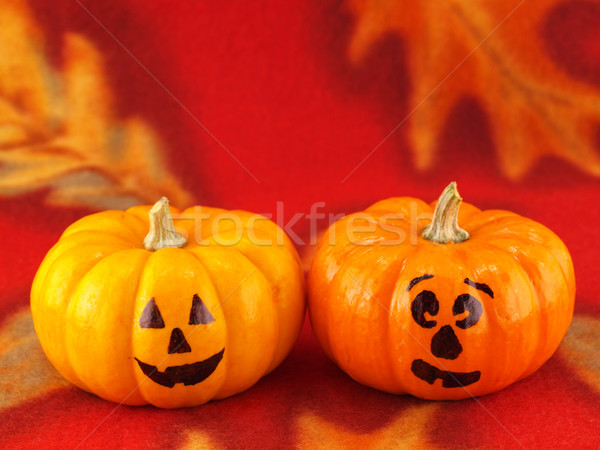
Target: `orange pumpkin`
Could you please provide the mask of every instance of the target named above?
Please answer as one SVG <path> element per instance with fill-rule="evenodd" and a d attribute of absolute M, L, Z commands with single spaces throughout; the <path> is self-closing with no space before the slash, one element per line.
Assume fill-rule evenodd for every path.
<path fill-rule="evenodd" d="M 296 250 L 282 230 L 264 217 L 243 211 L 227 211 L 215 208 L 193 207 L 180 213 L 163 198 L 154 207 L 140 206 L 124 211 L 106 211 L 85 217 L 68 227 L 41 264 L 32 285 L 31 306 L 35 328 L 45 353 L 54 366 L 72 383 L 107 400 L 133 405 L 150 404 L 167 408 L 196 405 L 233 395 L 246 389 L 280 364 L 292 348 L 301 328 L 305 312 L 304 277 Z M 179 217 L 173 224 L 171 213 Z"/>
<path fill-rule="evenodd" d="M 553 354 L 566 332 L 573 314 L 575 287 L 573 265 L 567 248 L 555 234 L 541 224 L 508 211 L 494 210 L 482 211 L 466 203 L 462 205 L 455 183 L 451 183 L 437 202 L 430 205 L 416 198 L 392 198 L 378 202 L 365 211 L 350 215 L 333 224 L 320 241 L 309 275 L 309 312 L 312 326 L 324 350 L 339 367 L 360 383 L 391 393 L 408 393 L 425 399 L 457 399 L 494 392 L 533 373 Z"/>

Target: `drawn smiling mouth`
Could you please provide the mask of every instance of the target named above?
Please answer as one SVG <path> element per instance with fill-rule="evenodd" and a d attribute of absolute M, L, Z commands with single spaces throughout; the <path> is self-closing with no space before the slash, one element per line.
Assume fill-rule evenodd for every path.
<path fill-rule="evenodd" d="M 420 359 L 412 361 L 411 370 L 414 375 L 432 385 L 438 379 L 442 379 L 442 386 L 446 388 L 464 387 L 474 383 L 480 379 L 481 373 L 480 371 L 467 372 L 454 372 L 441 370 Z"/>
<path fill-rule="evenodd" d="M 144 374 L 153 381 L 158 384 L 171 388 L 178 383 L 182 383 L 187 386 L 196 384 L 208 378 L 216 369 L 223 357 L 225 348 L 207 359 L 194 363 L 167 367 L 163 372 L 158 371 L 157 367 L 143 362 L 136 358 L 135 359 Z"/>

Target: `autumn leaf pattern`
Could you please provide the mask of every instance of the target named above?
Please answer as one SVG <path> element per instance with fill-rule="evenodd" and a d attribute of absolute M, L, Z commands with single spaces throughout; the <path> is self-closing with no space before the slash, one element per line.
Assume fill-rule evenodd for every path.
<path fill-rule="evenodd" d="M 410 128 L 418 167 L 425 168 L 433 164 L 438 135 L 455 102 L 463 95 L 474 95 L 482 101 L 491 117 L 501 164 L 508 177 L 519 178 L 542 156 L 554 155 L 568 160 L 590 174 L 600 175 L 600 162 L 591 142 L 600 113 L 600 96 L 597 89 L 574 80 L 561 72 L 543 53 L 537 28 L 556 1 L 527 0 L 487 41 L 486 37 L 518 5 L 518 1 L 449 0 L 445 2 L 427 2 L 350 0 L 358 25 L 349 49 L 350 58 L 359 65 L 375 41 L 391 30 L 406 36 L 414 88 Z M 48 201 L 55 204 L 77 204 L 101 208 L 125 207 L 135 203 L 152 203 L 163 194 L 182 207 L 191 202 L 191 196 L 166 168 L 161 156 L 166 153 L 154 131 L 141 118 L 120 118 L 115 113 L 112 90 L 107 81 L 101 54 L 85 37 L 75 34 L 64 35 L 63 67 L 53 67 L 44 50 L 44 37 L 23 0 L 6 0 L 0 12 L 0 196 L 15 195 L 45 188 Z M 301 448 L 389 448 L 393 447 L 434 448 L 428 424 L 441 420 L 436 415 L 447 406 L 443 403 L 420 403 L 392 414 L 388 421 L 368 432 L 358 431 L 330 418 L 325 409 L 314 408 L 310 398 L 290 399 L 288 389 L 291 383 L 285 374 L 276 385 L 273 379 L 264 379 L 262 391 L 275 392 L 279 404 L 288 402 L 285 431 Z M 46 403 L 79 391 L 63 379 L 45 357 L 34 330 L 29 307 L 25 307 L 4 318 L 0 326 L 0 415 L 5 419 L 31 409 L 42 410 Z M 156 439 L 155 445 L 188 448 L 224 448 L 217 432 L 200 421 L 195 427 L 175 428 L 177 419 L 200 414 L 200 410 L 158 412 L 149 408 L 125 410 L 136 432 L 146 421 L 157 435 L 140 433 L 134 439 Z M 600 393 L 600 335 L 600 323 L 596 317 L 577 315 L 557 354 L 568 370 L 592 394 Z M 253 434 L 233 419 L 244 414 L 244 407 L 235 402 L 255 402 L 254 397 L 240 397 L 210 405 L 223 426 L 256 439 L 255 445 L 269 443 L 268 436 Z M 111 404 L 102 413 L 82 419 L 84 406 L 97 399 L 86 400 L 73 406 L 73 427 L 88 426 L 93 430 L 115 407 Z M 436 86 L 484 39 L 482 46 L 436 90 Z M 42 423 L 53 424 L 60 410 L 34 416 Z M 44 438 L 36 421 L 31 437 Z M 178 434 L 180 441 L 157 440 Z M 302 261 L 307 268 L 312 257 L 308 252 Z M 274 420 L 266 424 L 274 429 L 281 425 Z M 58 436 L 64 423 L 56 420 Z M 93 409 L 102 410 L 96 402 Z"/>
<path fill-rule="evenodd" d="M 420 170 L 432 167 L 436 149 L 443 146 L 439 141 L 440 133 L 457 101 L 466 96 L 476 97 L 487 112 L 502 172 L 511 179 L 520 179 L 541 156 L 552 155 L 565 159 L 591 175 L 600 176 L 600 153 L 594 148 L 600 119 L 600 90 L 596 87 L 574 79 L 554 63 L 544 48 L 542 29 L 547 15 L 562 1 L 558 0 L 447 0 L 440 2 L 397 0 L 347 0 L 356 18 L 356 27 L 348 49 L 350 60 L 359 65 L 376 42 L 388 33 L 396 33 L 404 38 L 407 50 L 407 61 L 413 87 L 409 107 L 410 115 L 407 122 L 416 164 Z"/>
<path fill-rule="evenodd" d="M 166 168 L 162 157 L 164 150 L 156 134 L 144 121 L 136 117 L 122 119 L 116 116 L 111 89 L 104 72 L 102 57 L 96 48 L 83 36 L 71 33 L 64 36 L 63 67 L 57 69 L 52 66 L 44 50 L 44 37 L 25 2 L 20 0 L 6 0 L 0 10 L 0 131 L 0 196 L 15 195 L 45 188 L 49 190 L 47 200 L 53 204 L 77 204 L 100 208 L 122 208 L 141 203 L 151 203 L 165 194 L 174 204 L 185 206 L 191 203 L 192 197 Z"/>
<path fill-rule="evenodd" d="M 591 316 L 576 315 L 573 320 L 568 332 L 563 341 L 558 353 L 570 366 L 576 369 L 575 371 L 582 381 L 586 382 L 596 392 L 600 393 L 600 320 Z"/>
<path fill-rule="evenodd" d="M 308 397 L 299 402 L 297 397 L 287 398 L 284 389 L 290 387 L 290 382 L 284 375 L 283 379 L 262 382 L 263 387 L 254 387 L 249 396 L 211 404 L 209 414 L 222 414 L 214 423 L 205 424 L 201 419 L 195 426 L 186 426 L 179 429 L 178 447 L 187 449 L 204 448 L 226 448 L 215 429 L 215 422 L 227 428 L 237 423 L 236 415 L 244 415 L 244 401 L 252 403 L 272 392 L 279 392 L 281 402 L 289 402 L 289 415 L 290 427 L 288 431 L 299 448 L 439 448 L 439 438 L 432 435 L 432 426 L 443 417 L 458 413 L 468 406 L 465 402 L 429 402 L 411 401 L 409 396 L 397 396 L 394 400 L 383 402 L 385 406 L 376 402 L 372 405 L 388 412 L 395 402 L 397 411 L 381 424 L 368 432 L 354 429 L 327 415 L 317 401 Z M 70 398 L 80 391 L 69 383 L 54 369 L 45 356 L 35 333 L 30 310 L 26 307 L 7 317 L 0 327 L 0 414 L 34 403 L 38 407 L 53 393 Z M 600 352 L 599 327 L 600 322 L 594 317 L 576 314 L 557 356 L 564 362 L 571 377 L 579 380 L 593 392 L 600 393 L 600 382 L 597 356 Z M 203 414 L 203 407 L 173 411 L 162 411 L 152 408 L 124 408 L 133 421 L 138 415 L 151 414 L 157 421 L 159 416 L 171 425 L 185 417 Z M 100 418 L 86 425 L 93 428 L 104 416 L 100 413 Z M 110 412 L 115 405 L 106 403 L 105 411 Z M 342 395 L 351 396 L 357 392 L 353 389 L 350 393 L 342 391 Z M 365 407 L 363 401 L 349 408 Z M 511 399 L 511 394 L 498 395 L 498 401 L 507 396 Z M 249 436 L 257 437 L 249 429 Z M 476 410 L 481 406 L 471 404 Z M 319 388 L 314 388 L 309 392 L 316 392 Z M 590 402 L 594 404 L 595 399 L 591 397 Z M 259 391 L 258 398 L 253 397 Z M 407 399 L 411 405 L 406 406 Z M 267 423 L 270 416 L 266 415 Z"/>
<path fill-rule="evenodd" d="M 0 328 L 0 393 L 0 410 L 4 409 L 41 396 L 50 391 L 61 388 L 72 387 L 52 366 L 44 354 L 40 343 L 35 333 L 30 310 L 26 308 L 11 316 Z"/>
<path fill-rule="evenodd" d="M 300 416 L 297 420 L 297 431 L 299 447 L 305 449 L 319 449 L 323 448 L 338 449 L 358 448 L 373 449 L 406 448 L 415 449 L 428 449 L 435 448 L 428 440 L 429 431 L 427 428 L 434 415 L 440 408 L 440 403 L 431 403 L 410 407 L 390 423 L 372 433 L 362 434 L 351 431 L 335 425 L 316 415 L 308 414 Z"/>

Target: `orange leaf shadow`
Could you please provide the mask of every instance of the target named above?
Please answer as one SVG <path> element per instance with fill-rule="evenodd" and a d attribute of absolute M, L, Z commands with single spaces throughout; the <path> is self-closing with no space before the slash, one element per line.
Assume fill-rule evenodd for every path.
<path fill-rule="evenodd" d="M 73 204 L 104 208 L 124 208 L 141 203 L 152 203 L 165 194 L 175 204 L 184 207 L 192 204 L 192 196 L 166 168 L 163 158 L 165 150 L 154 132 L 142 119 L 135 117 L 122 119 L 116 116 L 113 95 L 106 77 L 102 56 L 93 44 L 79 34 L 65 34 L 63 52 L 64 65 L 59 70 L 52 67 L 44 47 L 44 37 L 24 0 L 8 0 L 0 10 L 0 104 L 0 195 L 10 196 L 45 188 L 50 190 L 47 199 L 52 204 Z"/>
<path fill-rule="evenodd" d="M 511 179 L 519 179 L 542 157 L 551 155 L 568 161 L 592 176 L 600 176 L 600 152 L 596 149 L 600 117 L 600 88 L 572 78 L 555 63 L 545 49 L 541 31 L 550 12 L 563 2 L 559 0 L 493 0 L 489 1 L 453 0 L 438 2 L 384 0 L 375 2 L 364 0 L 348 0 L 357 22 L 348 50 L 349 59 L 359 65 L 374 43 L 390 32 L 397 33 L 406 39 L 407 61 L 414 87 L 410 99 L 408 124 L 416 165 L 420 170 L 433 166 L 441 132 L 452 109 L 460 99 L 469 96 L 477 98 L 488 114 L 501 168 L 504 174 Z"/>

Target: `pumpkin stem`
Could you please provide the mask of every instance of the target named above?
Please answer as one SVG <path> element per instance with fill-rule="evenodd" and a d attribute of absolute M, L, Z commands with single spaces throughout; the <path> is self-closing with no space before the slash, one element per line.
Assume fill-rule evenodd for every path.
<path fill-rule="evenodd" d="M 431 224 L 425 227 L 422 233 L 422 237 L 435 243 L 449 243 L 447 242 L 459 243 L 469 239 L 469 233 L 465 230 L 460 228 L 458 224 L 458 213 L 462 200 L 457 190 L 456 182 L 451 182 L 445 189 L 439 198 L 435 208 Z"/>
<path fill-rule="evenodd" d="M 169 203 L 167 197 L 162 197 L 159 201 L 155 203 L 148 213 L 149 215 L 150 228 L 149 232 L 145 238 L 143 243 L 145 248 L 150 251 L 155 251 L 163 248 L 172 247 L 180 248 L 186 245 L 187 241 L 185 237 L 175 231 L 169 208 Z"/>

